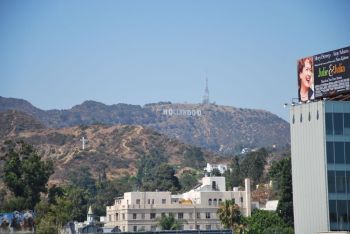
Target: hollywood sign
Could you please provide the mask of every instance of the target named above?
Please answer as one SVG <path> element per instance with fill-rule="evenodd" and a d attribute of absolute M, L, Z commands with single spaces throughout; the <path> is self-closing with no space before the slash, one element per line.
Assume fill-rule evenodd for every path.
<path fill-rule="evenodd" d="M 197 109 L 198 110 L 192 109 L 163 109 L 163 115 L 172 116 L 201 116 L 201 110 Z"/>

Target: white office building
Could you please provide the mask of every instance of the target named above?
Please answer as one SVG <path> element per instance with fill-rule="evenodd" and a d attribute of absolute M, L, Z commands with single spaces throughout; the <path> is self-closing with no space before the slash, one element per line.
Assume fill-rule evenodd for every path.
<path fill-rule="evenodd" d="M 302 234 L 308 234 L 325 233 L 331 231 L 342 231 L 350 230 L 350 102 L 346 101 L 319 101 L 295 106 L 291 106 L 290 113 L 291 135 L 292 165 L 294 217 L 295 233 Z"/>
<path fill-rule="evenodd" d="M 250 179 L 245 179 L 245 191 L 240 191 L 236 188 L 232 191 L 226 191 L 225 186 L 225 177 L 204 177 L 202 180 L 202 185 L 192 190 L 182 194 L 173 195 L 169 192 L 130 192 L 124 193 L 124 196 L 116 199 L 114 205 L 106 207 L 106 222 L 105 227 L 118 228 L 122 231 L 141 231 L 160 230 L 157 226 L 157 219 L 163 216 L 172 214 L 178 221 L 183 221 L 181 229 L 186 230 L 196 229 L 209 230 L 221 229 L 222 227 L 219 219 L 216 213 L 220 202 L 234 199 L 235 203 L 239 205 L 243 216 L 250 216 L 251 212 L 251 204 Z"/>

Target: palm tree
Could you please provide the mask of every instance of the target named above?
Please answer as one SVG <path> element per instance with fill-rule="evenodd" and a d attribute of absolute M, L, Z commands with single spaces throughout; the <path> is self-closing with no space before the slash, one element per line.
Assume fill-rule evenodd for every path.
<path fill-rule="evenodd" d="M 242 216 L 238 205 L 233 202 L 235 201 L 229 200 L 225 200 L 224 202 L 220 203 L 217 213 L 221 222 L 225 228 L 229 228 L 232 229 L 232 233 L 244 233 L 244 225 L 241 224 L 242 218 Z"/>
<path fill-rule="evenodd" d="M 162 217 L 158 219 L 158 223 L 157 225 L 163 230 L 179 230 L 182 224 L 183 223 L 175 219 L 174 215 L 169 214 L 171 215 L 167 216 L 162 216 Z"/>

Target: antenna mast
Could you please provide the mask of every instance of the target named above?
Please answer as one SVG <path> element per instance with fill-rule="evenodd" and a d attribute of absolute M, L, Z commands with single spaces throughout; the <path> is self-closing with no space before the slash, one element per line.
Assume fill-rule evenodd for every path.
<path fill-rule="evenodd" d="M 208 79 L 206 75 L 206 86 L 202 102 L 202 104 L 209 104 L 209 94 L 208 83 Z"/>

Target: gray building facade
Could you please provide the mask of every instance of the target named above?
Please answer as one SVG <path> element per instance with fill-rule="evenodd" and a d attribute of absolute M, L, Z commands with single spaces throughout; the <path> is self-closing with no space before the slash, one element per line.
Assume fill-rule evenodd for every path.
<path fill-rule="evenodd" d="M 332 231 L 350 230 L 350 101 L 319 101 L 299 105 L 291 106 L 290 113 L 291 137 L 292 165 L 294 218 L 295 228 L 295 233 L 306 234 L 318 233 Z"/>

